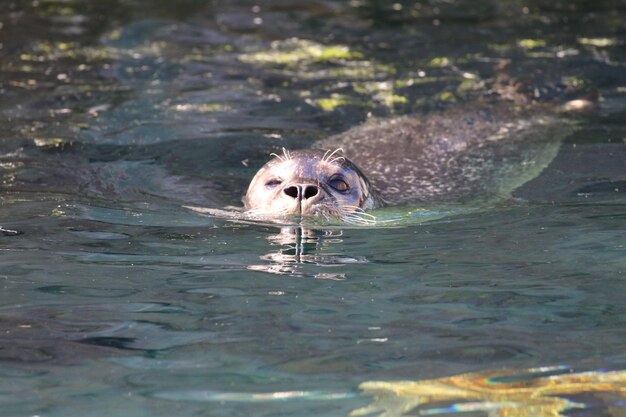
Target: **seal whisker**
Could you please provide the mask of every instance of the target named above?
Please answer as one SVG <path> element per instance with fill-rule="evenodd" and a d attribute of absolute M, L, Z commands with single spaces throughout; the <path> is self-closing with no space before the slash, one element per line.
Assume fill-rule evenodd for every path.
<path fill-rule="evenodd" d="M 364 220 L 371 221 L 377 221 L 377 217 L 370 215 L 366 213 L 353 211 L 354 212 L 345 212 L 344 215 L 347 216 L 358 217 Z"/>
<path fill-rule="evenodd" d="M 329 219 L 330 221 L 330 213 L 325 211 L 321 211 L 320 213 L 323 218 L 328 221 Z"/>
<path fill-rule="evenodd" d="M 357 218 L 361 221 L 365 223 L 376 223 L 379 221 L 374 217 L 372 217 L 364 216 L 363 213 L 354 213 L 350 216 Z"/>
<path fill-rule="evenodd" d="M 378 221 L 376 217 L 368 213 L 365 213 L 360 207 L 350 206 L 345 206 L 340 208 L 340 217 L 345 221 L 355 224 L 365 224 L 369 225 L 376 224 Z"/>
<path fill-rule="evenodd" d="M 291 160 L 292 158 L 291 154 L 290 154 L 289 150 L 288 150 L 284 147 L 282 148 L 283 152 L 284 156 L 285 156 L 285 160 Z"/>
<path fill-rule="evenodd" d="M 344 218 L 351 219 L 358 222 L 358 223 L 365 224 L 376 224 L 378 220 L 365 217 L 355 214 L 351 214 L 349 215 L 344 217 Z"/>
<path fill-rule="evenodd" d="M 279 159 L 280 160 L 284 162 L 285 161 L 283 157 L 282 156 L 275 153 L 270 153 L 270 156 L 272 156 Z"/>
<path fill-rule="evenodd" d="M 328 161 L 330 163 L 334 163 L 338 161 L 343 161 L 341 162 L 345 161 L 345 157 L 341 156 L 338 156 Z"/>
<path fill-rule="evenodd" d="M 346 205 L 341 208 L 344 210 L 349 210 L 351 209 L 353 213 L 358 213 L 358 215 L 369 218 L 374 220 L 378 219 L 373 215 L 364 211 L 361 207 L 350 205 Z"/>
<path fill-rule="evenodd" d="M 254 219 L 260 219 L 267 218 L 268 214 L 264 211 L 260 209 L 250 209 L 245 212 L 246 217 Z"/>
<path fill-rule="evenodd" d="M 353 214 L 349 214 L 342 217 L 342 220 L 348 223 L 354 224 L 365 225 L 371 225 L 376 224 L 376 221 L 371 219 L 363 218 L 357 215 Z"/>
<path fill-rule="evenodd" d="M 338 152 L 344 152 L 343 148 L 339 147 L 327 155 L 325 154 L 321 161 L 333 163 L 336 159 L 333 159 L 331 162 L 331 158 Z M 335 158 L 343 158 L 344 160 L 346 159 L 342 156 L 338 156 Z"/>

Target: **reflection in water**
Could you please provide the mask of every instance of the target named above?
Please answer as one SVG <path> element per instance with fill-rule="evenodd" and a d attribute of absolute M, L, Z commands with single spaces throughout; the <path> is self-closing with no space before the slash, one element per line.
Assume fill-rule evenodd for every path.
<path fill-rule="evenodd" d="M 355 410 L 350 415 L 354 417 L 379 412 L 381 417 L 397 417 L 409 415 L 430 415 L 477 411 L 486 411 L 490 417 L 554 417 L 563 416 L 566 410 L 574 408 L 588 408 L 586 404 L 562 397 L 593 393 L 615 393 L 626 394 L 626 371 L 600 371 L 572 373 L 568 367 L 532 368 L 526 374 L 515 371 L 493 371 L 465 374 L 423 381 L 365 382 L 359 386 L 366 394 L 373 395 L 375 400 L 372 405 Z M 435 408 L 427 407 L 434 404 Z"/>
<path fill-rule="evenodd" d="M 280 228 L 280 233 L 269 236 L 268 239 L 272 245 L 281 247 L 260 257 L 264 260 L 269 261 L 269 264 L 255 265 L 250 265 L 248 269 L 268 272 L 282 275 L 301 276 L 310 276 L 320 279 L 342 280 L 346 278 L 344 273 L 326 272 L 315 271 L 310 273 L 303 268 L 308 264 L 324 267 L 337 267 L 342 265 L 368 262 L 366 258 L 341 255 L 327 252 L 332 245 L 342 242 L 343 231 L 338 229 L 330 230 L 320 230 L 299 226 L 286 226 Z"/>

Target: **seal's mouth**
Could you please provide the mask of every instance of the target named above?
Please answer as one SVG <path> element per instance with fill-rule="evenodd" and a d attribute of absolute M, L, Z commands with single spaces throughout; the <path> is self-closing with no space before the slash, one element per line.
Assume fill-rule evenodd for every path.
<path fill-rule="evenodd" d="M 246 213 L 249 218 L 260 220 L 265 220 L 269 219 L 274 220 L 283 219 L 297 223 L 306 223 L 310 222 L 317 223 L 344 223 L 358 225 L 373 225 L 377 223 L 376 217 L 364 211 L 361 207 L 355 206 L 339 206 L 317 203 L 319 204 L 293 206 L 289 208 L 285 207 L 280 211 L 275 208 L 271 211 L 262 210 L 258 208 L 249 210 Z"/>
<path fill-rule="evenodd" d="M 361 207 L 355 206 L 339 206 L 320 203 L 309 206 L 303 206 L 300 212 L 294 213 L 290 216 L 300 217 L 302 219 L 310 218 L 321 219 L 327 221 L 339 221 L 344 223 L 357 224 L 368 224 L 370 225 L 376 223 L 376 217 L 364 211 Z"/>

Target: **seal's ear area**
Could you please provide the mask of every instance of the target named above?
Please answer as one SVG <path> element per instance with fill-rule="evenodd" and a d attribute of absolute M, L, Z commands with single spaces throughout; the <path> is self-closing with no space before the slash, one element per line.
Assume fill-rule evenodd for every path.
<path fill-rule="evenodd" d="M 254 181 L 258 172 L 252 179 L 250 183 L 248 188 L 243 196 L 242 195 L 241 201 L 243 202 L 244 208 L 244 209 L 249 210 L 251 207 L 249 199 L 250 189 L 252 188 L 250 188 Z"/>
<path fill-rule="evenodd" d="M 267 162 L 261 167 L 257 171 L 250 181 L 248 188 L 245 193 L 242 197 L 241 201 L 242 201 L 246 210 L 251 209 L 252 205 L 250 199 L 250 195 L 253 190 L 258 178 L 264 173 L 273 162 L 275 158 Z"/>
<path fill-rule="evenodd" d="M 360 202 L 359 207 L 363 209 L 373 209 L 383 207 L 386 205 L 385 201 L 379 196 L 377 191 L 375 191 L 369 182 L 365 177 L 359 177 L 360 187 L 363 191 L 364 195 Z M 366 191 L 369 190 L 369 193 Z"/>
<path fill-rule="evenodd" d="M 248 203 L 247 192 L 244 196 L 243 194 L 241 201 L 243 202 L 244 208 L 244 209 L 249 210 L 250 208 L 249 201 Z"/>

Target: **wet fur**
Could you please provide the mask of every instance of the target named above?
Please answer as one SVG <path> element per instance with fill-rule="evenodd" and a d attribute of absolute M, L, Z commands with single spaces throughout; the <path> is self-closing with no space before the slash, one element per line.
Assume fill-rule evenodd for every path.
<path fill-rule="evenodd" d="M 536 106 L 532 109 L 511 103 L 486 104 L 478 102 L 423 116 L 408 116 L 390 119 L 376 119 L 343 133 L 318 142 L 315 146 L 324 149 L 340 147 L 345 150 L 345 155 L 365 172 L 381 199 L 392 204 L 443 201 L 459 201 L 480 197 L 502 197 L 537 173 L 553 156 L 560 140 L 573 130 L 560 118 Z"/>

